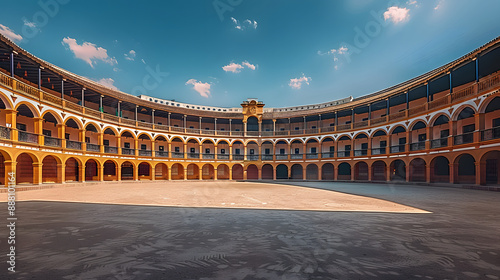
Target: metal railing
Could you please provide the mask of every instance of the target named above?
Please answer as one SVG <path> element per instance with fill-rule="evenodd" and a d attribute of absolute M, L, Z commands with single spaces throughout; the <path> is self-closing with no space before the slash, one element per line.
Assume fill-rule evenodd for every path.
<path fill-rule="evenodd" d="M 269 154 L 264 154 L 262 155 L 261 156 L 263 161 L 272 161 L 273 159 L 273 155 Z"/>
<path fill-rule="evenodd" d="M 100 145 L 87 143 L 86 146 L 86 150 L 88 151 L 99 152 L 100 150 Z"/>
<path fill-rule="evenodd" d="M 18 141 L 30 143 L 38 143 L 38 135 L 33 133 L 31 133 L 24 131 L 18 131 Z"/>
<path fill-rule="evenodd" d="M 418 141 L 420 142 L 412 143 L 410 145 L 410 149 L 411 151 L 424 150 L 425 148 L 425 141 Z"/>
<path fill-rule="evenodd" d="M 288 155 L 286 154 L 277 154 L 276 156 L 276 160 L 288 160 Z"/>
<path fill-rule="evenodd" d="M 172 158 L 184 158 L 184 153 L 178 152 L 172 152 L 171 155 L 172 153 Z"/>
<path fill-rule="evenodd" d="M 135 155 L 135 149 L 127 148 L 122 148 L 121 150 L 121 154 L 124 155 Z"/>
<path fill-rule="evenodd" d="M 323 152 L 321 155 L 322 158 L 334 158 L 335 156 L 335 152 Z"/>
<path fill-rule="evenodd" d="M 472 143 L 474 142 L 474 132 L 468 132 L 470 133 L 466 133 L 459 135 L 454 136 L 454 145 L 459 145 L 463 144 Z"/>
<path fill-rule="evenodd" d="M 66 140 L 66 148 L 69 149 L 81 150 L 82 148 L 81 142 L 69 140 Z"/>
<path fill-rule="evenodd" d="M 259 159 L 259 155 L 247 155 L 247 160 L 250 161 L 258 161 Z"/>
<path fill-rule="evenodd" d="M 434 139 L 431 142 L 431 148 L 447 147 L 448 145 L 448 137 L 444 137 L 446 138 Z"/>
<path fill-rule="evenodd" d="M 57 138 L 55 138 L 48 136 L 44 136 L 44 145 L 46 146 L 57 147 L 61 147 L 61 139 Z"/>
<path fill-rule="evenodd" d="M 306 155 L 306 159 L 317 159 L 318 157 L 318 153 L 307 153 Z"/>
<path fill-rule="evenodd" d="M 218 154 L 217 157 L 217 159 L 224 160 L 229 160 L 229 154 Z"/>
<path fill-rule="evenodd" d="M 244 155 L 238 154 L 236 154 L 232 156 L 233 158 L 233 160 L 244 160 Z"/>
<path fill-rule="evenodd" d="M 372 148 L 372 155 L 381 155 L 386 154 L 386 148 L 384 147 L 380 147 L 382 148 Z"/>
<path fill-rule="evenodd" d="M 402 144 L 398 145 L 392 146 L 390 148 L 391 153 L 394 153 L 405 152 L 405 148 L 406 144 Z"/>
<path fill-rule="evenodd" d="M 200 153 L 191 153 L 191 152 L 187 154 L 187 158 L 198 159 L 200 158 Z"/>
<path fill-rule="evenodd" d="M 139 156 L 152 156 L 152 151 L 150 150 L 143 149 L 139 150 Z"/>
<path fill-rule="evenodd" d="M 104 146 L 104 152 L 107 153 L 114 154 L 118 154 L 118 148 L 116 147 L 108 146 Z"/>
<path fill-rule="evenodd" d="M 160 157 L 169 157 L 169 152 L 167 151 L 155 151 L 155 156 Z"/>
<path fill-rule="evenodd" d="M 290 155 L 291 159 L 301 159 L 303 158 L 303 154 L 299 153 L 300 154 L 292 154 Z"/>
<path fill-rule="evenodd" d="M 366 149 L 362 149 L 360 150 L 354 150 L 354 156 L 366 156 L 368 154 L 368 150 Z"/>
<path fill-rule="evenodd" d="M 5 139 L 11 139 L 11 129 L 6 127 L 0 126 L 0 138 Z"/>
<path fill-rule="evenodd" d="M 351 155 L 351 151 L 338 151 L 337 153 L 337 157 L 350 157 Z"/>
<path fill-rule="evenodd" d="M 485 141 L 489 140 L 496 139 L 500 138 L 500 127 L 496 127 L 494 128 L 488 129 L 481 131 L 481 141 Z"/>
<path fill-rule="evenodd" d="M 208 154 L 204 153 L 203 155 L 202 153 L 202 158 L 205 159 L 215 159 L 215 154 Z"/>

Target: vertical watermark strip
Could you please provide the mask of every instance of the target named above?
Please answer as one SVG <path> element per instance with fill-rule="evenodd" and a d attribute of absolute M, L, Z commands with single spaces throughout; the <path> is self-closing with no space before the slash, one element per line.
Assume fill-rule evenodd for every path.
<path fill-rule="evenodd" d="M 16 193 L 16 179 L 15 172 L 8 172 L 8 208 L 7 206 L 8 213 L 7 222 L 7 226 L 9 233 L 7 244 L 10 245 L 8 249 L 9 253 L 7 255 L 8 258 L 7 263 L 9 264 L 8 271 L 11 272 L 15 272 L 16 260 L 16 250 L 15 246 L 16 242 L 16 226 L 17 218 L 15 213 Z"/>

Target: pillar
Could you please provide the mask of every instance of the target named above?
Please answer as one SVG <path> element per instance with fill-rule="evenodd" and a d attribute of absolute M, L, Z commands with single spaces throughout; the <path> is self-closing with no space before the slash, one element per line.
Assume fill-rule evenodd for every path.
<path fill-rule="evenodd" d="M 65 148 L 66 146 L 65 131 L 66 125 L 64 124 L 57 124 L 58 136 L 59 139 L 61 139 L 61 147 Z"/>
<path fill-rule="evenodd" d="M 103 141 L 104 135 L 101 131 L 101 133 L 98 133 L 98 143 L 100 151 L 100 153 L 104 153 L 104 148 Z"/>
<path fill-rule="evenodd" d="M 85 162 L 82 162 L 82 164 L 79 164 L 79 176 L 80 182 L 85 182 Z"/>
<path fill-rule="evenodd" d="M 258 167 L 258 180 L 262 180 L 262 167 Z"/>
<path fill-rule="evenodd" d="M 200 167 L 199 165 L 199 180 L 202 180 L 203 174 L 203 166 Z"/>
<path fill-rule="evenodd" d="M 12 173 L 16 173 L 17 162 L 15 161 L 10 160 L 6 160 L 4 161 L 5 171 L 5 176 L 4 178 L 5 186 L 7 186 L 9 181 L 9 173 L 14 172 Z"/>
<path fill-rule="evenodd" d="M 104 181 L 104 165 L 102 164 L 101 163 L 98 167 L 98 181 L 100 182 Z"/>
<path fill-rule="evenodd" d="M 183 150 L 184 156 L 183 154 L 184 159 L 187 159 L 187 143 L 183 143 Z"/>
<path fill-rule="evenodd" d="M 405 163 L 406 166 L 405 171 L 406 175 L 405 173 L 405 180 L 406 182 L 410 182 L 410 163 L 411 163 L 409 160 L 408 164 Z"/>
<path fill-rule="evenodd" d="M 139 143 L 138 139 L 134 139 L 134 152 L 135 156 L 138 156 L 139 154 Z"/>
<path fill-rule="evenodd" d="M 65 164 L 59 163 L 57 165 L 57 183 L 64 183 L 65 181 Z"/>
<path fill-rule="evenodd" d="M 214 169 L 214 180 L 217 180 L 217 174 L 218 176 L 217 170 L 217 166 L 215 166 Z"/>
<path fill-rule="evenodd" d="M 273 180 L 276 180 L 276 168 L 277 167 L 273 166 Z"/>
<path fill-rule="evenodd" d="M 133 176 L 133 180 L 136 181 L 138 181 L 139 178 L 138 173 L 139 166 L 137 165 L 138 166 L 134 166 Z"/>
<path fill-rule="evenodd" d="M 156 180 L 155 165 L 154 167 L 151 163 L 151 172 L 150 177 L 151 175 L 151 180 L 154 181 Z"/>
<path fill-rule="evenodd" d="M 431 171 L 432 173 L 431 164 L 429 163 L 427 163 L 425 169 L 426 183 L 431 183 L 431 178 L 432 175 Z M 450 173 L 451 175 L 451 172 Z"/>
<path fill-rule="evenodd" d="M 34 128 L 35 134 L 38 134 L 38 144 L 40 145 L 44 145 L 43 125 L 43 121 L 44 119 L 39 117 L 35 117 L 34 119 L 33 117 L 34 123 Z"/>
<path fill-rule="evenodd" d="M 232 167 L 234 166 L 230 166 L 229 169 L 229 180 L 233 180 L 232 171 Z"/>
<path fill-rule="evenodd" d="M 307 166 L 303 166 L 303 175 L 302 173 L 303 180 L 306 180 L 307 174 Z"/>
<path fill-rule="evenodd" d="M 35 163 L 34 161 L 33 166 L 33 184 L 41 184 L 42 182 L 42 163 Z"/>
<path fill-rule="evenodd" d="M 116 167 L 116 172 L 115 172 L 117 177 L 117 181 L 121 181 L 121 164 L 117 164 Z"/>
<path fill-rule="evenodd" d="M 183 180 L 187 180 L 187 165 L 185 168 L 183 165 L 183 174 L 184 172 Z"/>
<path fill-rule="evenodd" d="M 10 124 L 11 132 L 11 139 L 12 141 L 16 141 L 18 140 L 17 121 L 17 111 L 11 109 L 7 109 L 5 110 L 6 114 L 6 124 Z"/>
<path fill-rule="evenodd" d="M 388 165 L 386 162 L 387 169 L 386 167 L 386 180 L 387 182 L 391 181 L 392 170 L 391 169 L 391 164 L 389 161 Z"/>
<path fill-rule="evenodd" d="M 153 140 L 151 140 L 151 156 L 154 157 L 155 157 L 155 141 Z"/>

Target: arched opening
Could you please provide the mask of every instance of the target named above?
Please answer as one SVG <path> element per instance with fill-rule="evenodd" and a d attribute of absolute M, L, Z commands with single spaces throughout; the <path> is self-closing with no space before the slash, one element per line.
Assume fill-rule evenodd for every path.
<path fill-rule="evenodd" d="M 380 160 L 375 162 L 372 165 L 372 181 L 387 181 L 387 177 L 386 176 L 387 172 L 386 167 L 387 169 L 387 166 L 385 162 Z"/>
<path fill-rule="evenodd" d="M 476 180 L 476 173 L 475 160 L 473 156 L 469 154 L 461 154 L 456 160 L 456 166 L 454 175 L 455 179 L 455 183 L 468 184 L 474 184 Z"/>
<path fill-rule="evenodd" d="M 276 167 L 276 179 L 288 179 L 288 168 L 285 164 L 281 164 Z"/>
<path fill-rule="evenodd" d="M 174 163 L 171 168 L 171 172 L 170 176 L 172 180 L 183 180 L 184 178 L 184 168 L 181 164 L 177 163 Z"/>
<path fill-rule="evenodd" d="M 168 180 L 168 168 L 166 164 L 162 163 L 158 163 L 155 167 L 155 180 Z"/>
<path fill-rule="evenodd" d="M 258 146 L 257 142 L 253 141 L 249 141 L 246 145 L 247 154 L 247 158 L 245 158 L 249 161 L 255 161 L 259 160 L 258 149 L 259 146 Z"/>
<path fill-rule="evenodd" d="M 232 166 L 232 180 L 243 180 L 244 178 L 243 173 L 243 166 L 239 164 L 236 164 Z"/>
<path fill-rule="evenodd" d="M 372 155 L 375 155 L 386 154 L 387 141 L 388 139 L 386 132 L 382 130 L 377 130 L 373 135 L 370 141 L 372 142 L 371 147 L 372 145 L 372 149 L 371 151 Z"/>
<path fill-rule="evenodd" d="M 308 164 L 306 168 L 306 179 L 309 180 L 318 180 L 318 168 L 316 164 Z"/>
<path fill-rule="evenodd" d="M 22 153 L 17 157 L 16 174 L 16 184 L 33 184 L 34 180 L 34 175 L 33 160 L 32 156 L 26 153 Z"/>
<path fill-rule="evenodd" d="M 33 143 L 38 143 L 38 136 L 35 132 L 35 124 L 34 120 L 35 114 L 31 109 L 31 108 L 24 104 L 17 107 L 16 126 L 18 132 L 18 141 L 22 142 Z"/>
<path fill-rule="evenodd" d="M 168 143 L 167 139 L 163 136 L 157 136 L 155 140 L 155 145 L 156 149 L 155 153 L 155 157 L 169 157 L 168 152 Z M 168 174 L 166 176 L 168 179 Z"/>
<path fill-rule="evenodd" d="M 405 181 L 406 179 L 406 166 L 403 160 L 396 160 L 392 162 L 390 166 L 391 176 L 391 181 Z"/>
<path fill-rule="evenodd" d="M 210 164 L 205 164 L 202 168 L 202 179 L 205 180 L 213 180 L 215 177 L 214 167 Z"/>
<path fill-rule="evenodd" d="M 352 140 L 347 136 L 343 136 L 339 138 L 337 142 L 338 150 L 337 156 L 340 157 L 349 157 L 351 156 L 352 144 Z"/>
<path fill-rule="evenodd" d="M 57 160 L 52 156 L 49 155 L 44 158 L 42 162 L 42 182 L 45 183 L 60 183 L 59 171 L 58 166 Z"/>
<path fill-rule="evenodd" d="M 288 158 L 289 150 L 289 146 L 287 142 L 283 140 L 280 140 L 276 142 L 276 160 L 287 160 Z"/>
<path fill-rule="evenodd" d="M 65 181 L 68 182 L 76 182 L 80 181 L 79 174 L 79 163 L 75 158 L 71 157 L 72 158 L 67 159 L 65 165 Z"/>
<path fill-rule="evenodd" d="M 449 161 L 446 157 L 442 156 L 439 156 L 435 158 L 431 161 L 430 169 L 431 167 L 431 182 L 439 182 L 446 183 L 450 182 L 450 177 L 449 179 L 450 174 Z"/>
<path fill-rule="evenodd" d="M 306 151 L 304 151 L 306 154 L 306 158 L 309 159 L 314 159 L 318 158 L 318 154 L 319 144 L 317 140 L 315 139 L 309 139 L 306 143 Z"/>
<path fill-rule="evenodd" d="M 58 130 L 57 126 L 58 122 L 57 120 L 52 113 L 48 112 L 43 115 L 44 122 L 43 120 L 42 127 L 42 133 L 44 136 L 44 145 L 46 146 L 57 147 L 61 147 L 61 141 L 58 136 Z"/>
<path fill-rule="evenodd" d="M 229 180 L 229 167 L 225 164 L 219 164 L 217 168 L 217 179 L 220 180 Z"/>
<path fill-rule="evenodd" d="M 303 143 L 299 140 L 293 140 L 290 145 L 290 149 L 291 159 L 302 159 L 303 157 Z"/>
<path fill-rule="evenodd" d="M 426 180 L 426 164 L 424 160 L 420 158 L 417 158 L 412 160 L 409 164 L 409 168 L 410 168 L 409 172 L 410 176 L 409 181 L 416 182 L 425 182 Z"/>
<path fill-rule="evenodd" d="M 80 140 L 80 128 L 76 121 L 74 119 L 70 118 L 66 120 L 65 125 L 65 136 L 64 136 L 66 140 L 66 148 L 69 149 L 81 150 L 82 148 Z"/>
<path fill-rule="evenodd" d="M 431 142 L 431 148 L 435 148 L 444 147 L 448 146 L 448 138 L 450 134 L 449 118 L 445 115 L 442 115 L 437 118 L 436 119 L 433 124 L 432 127 L 431 135 L 433 140 Z"/>
<path fill-rule="evenodd" d="M 262 143 L 262 160 L 265 161 L 272 161 L 274 152 L 273 145 L 271 141 L 266 141 Z"/>
<path fill-rule="evenodd" d="M 99 179 L 99 172 L 98 163 L 93 159 L 89 159 L 85 164 L 85 181 L 98 181 Z"/>
<path fill-rule="evenodd" d="M 482 133 L 482 141 L 485 141 L 500 138 L 500 97 L 494 97 L 489 103 L 485 109 L 484 120 L 484 125 L 483 123 L 484 130 Z"/>
<path fill-rule="evenodd" d="M 219 141 L 217 145 L 217 159 L 222 160 L 229 160 L 229 145 L 226 141 L 222 140 L 223 141 Z"/>
<path fill-rule="evenodd" d="M 427 139 L 426 129 L 426 125 L 423 121 L 419 121 L 413 125 L 410 131 L 410 149 L 411 151 L 424 150 L 425 148 L 425 143 Z"/>
<path fill-rule="evenodd" d="M 252 164 L 248 166 L 247 167 L 247 179 L 250 180 L 257 180 L 258 178 L 258 169 L 256 165 Z"/>
<path fill-rule="evenodd" d="M 406 129 L 402 126 L 398 125 L 400 126 L 398 126 L 392 130 L 391 137 L 391 153 L 394 153 L 405 152 L 406 142 L 407 144 L 406 133 Z"/>
<path fill-rule="evenodd" d="M 106 128 L 103 134 L 103 139 L 104 151 L 105 153 L 116 154 L 118 153 L 117 142 L 117 138 L 115 132 L 110 128 Z"/>
<path fill-rule="evenodd" d="M 152 141 L 149 135 L 148 135 L 144 133 L 138 136 L 138 146 L 137 148 L 139 149 L 138 154 L 139 152 L 139 156 L 152 156 Z"/>
<path fill-rule="evenodd" d="M 474 141 L 473 138 L 474 132 L 476 128 L 474 116 L 475 112 L 472 108 L 466 106 L 459 114 L 455 125 L 456 129 L 457 136 L 454 137 L 454 145 L 458 145 L 462 144 L 471 143 Z"/>
<path fill-rule="evenodd" d="M 139 180 L 150 179 L 151 179 L 151 166 L 150 164 L 146 162 L 143 162 L 139 164 L 138 168 L 138 172 Z"/>
<path fill-rule="evenodd" d="M 99 134 L 98 129 L 91 123 L 90 123 L 86 125 L 85 130 L 85 137 L 86 149 L 87 151 L 96 152 L 100 152 L 99 138 L 98 140 Z"/>
<path fill-rule="evenodd" d="M 354 142 L 354 156 L 366 156 L 368 153 L 368 136 L 364 133 L 359 133 L 354 139 L 353 144 Z"/>
<path fill-rule="evenodd" d="M 203 140 L 202 147 L 203 159 L 215 159 L 215 155 L 216 151 L 215 150 L 215 146 L 213 142 L 209 140 L 205 140 L 204 142 Z"/>
<path fill-rule="evenodd" d="M 127 161 L 121 164 L 121 180 L 133 180 L 134 178 L 134 168 L 133 164 Z"/>
<path fill-rule="evenodd" d="M 232 145 L 232 156 L 233 160 L 244 160 L 244 148 L 245 148 L 242 142 L 240 141 L 234 141 Z"/>
<path fill-rule="evenodd" d="M 200 143 L 194 139 L 189 139 L 191 140 L 188 140 L 186 148 L 187 148 L 187 158 L 199 159 L 200 157 L 200 153 L 202 153 L 202 151 L 200 151 Z"/>
<path fill-rule="evenodd" d="M 324 163 L 326 164 L 323 164 L 321 172 L 322 176 L 322 180 L 334 180 L 334 168 L 333 164 L 329 163 Z"/>
<path fill-rule="evenodd" d="M 113 161 L 109 160 L 107 160 L 103 165 L 103 177 L 104 181 L 114 181 L 117 179 L 116 176 L 116 165 Z"/>
<path fill-rule="evenodd" d="M 252 116 L 247 119 L 247 131 L 251 132 L 255 132 L 259 130 L 258 120 L 257 118 Z"/>
<path fill-rule="evenodd" d="M 335 155 L 335 150 L 334 141 L 332 138 L 328 137 L 326 139 L 325 137 L 321 143 L 321 154 L 322 152 L 321 158 L 333 158 Z"/>
<path fill-rule="evenodd" d="M 135 140 L 133 134 L 128 131 L 126 131 L 121 134 L 121 143 L 122 141 L 121 154 L 124 155 L 135 155 Z"/>
<path fill-rule="evenodd" d="M 179 138 L 176 137 L 171 140 L 171 157 L 174 158 L 184 158 L 184 145 L 183 141 Z M 188 149 L 189 151 L 189 148 Z"/>
<path fill-rule="evenodd" d="M 489 184 L 496 185 L 500 184 L 500 151 L 490 151 L 484 155 L 481 159 L 481 184 Z"/>
<path fill-rule="evenodd" d="M 291 179 L 294 179 L 299 180 L 303 179 L 303 169 L 302 165 L 298 164 L 293 164 L 291 168 Z"/>
<path fill-rule="evenodd" d="M 196 164 L 192 163 L 194 164 L 189 164 L 187 167 L 187 179 L 190 180 L 199 180 L 199 168 Z"/>
<path fill-rule="evenodd" d="M 359 162 L 355 164 L 354 169 L 355 169 L 354 176 L 354 180 L 364 180 L 362 181 L 368 180 L 368 167 L 367 163 L 363 162 Z"/>
<path fill-rule="evenodd" d="M 273 166 L 270 164 L 266 164 L 262 166 L 262 179 L 269 180 L 273 180 L 273 171 L 274 173 Z"/>
<path fill-rule="evenodd" d="M 349 163 L 343 162 L 344 163 L 340 163 L 338 167 L 338 171 L 337 180 L 351 180 L 351 166 Z"/>

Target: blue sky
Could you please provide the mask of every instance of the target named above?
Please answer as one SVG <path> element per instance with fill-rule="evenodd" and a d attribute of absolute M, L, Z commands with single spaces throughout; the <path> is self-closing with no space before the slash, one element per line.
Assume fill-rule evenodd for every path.
<path fill-rule="evenodd" d="M 262 1 L 258 0 L 160 1 L 112 1 L 43 0 L 39 1 L 5 1 L 0 12 L 0 32 L 9 36 L 20 46 L 42 59 L 78 74 L 135 95 L 142 94 L 194 104 L 228 107 L 238 107 L 240 102 L 250 97 L 264 101 L 268 107 L 280 107 L 324 102 L 350 96 L 357 97 L 389 87 L 438 67 L 467 53 L 500 35 L 500 0 L 436 0 L 384 1 L 366 0 L 334 1 Z"/>

